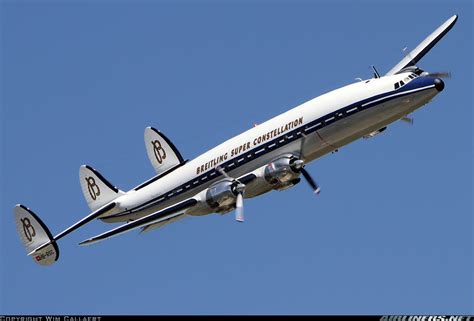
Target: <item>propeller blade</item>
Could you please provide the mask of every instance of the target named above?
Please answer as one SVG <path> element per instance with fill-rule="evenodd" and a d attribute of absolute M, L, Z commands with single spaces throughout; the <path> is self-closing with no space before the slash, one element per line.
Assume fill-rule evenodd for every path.
<path fill-rule="evenodd" d="M 244 184 L 237 179 L 235 178 L 230 177 L 220 166 L 216 166 L 216 170 L 225 177 L 232 180 L 233 181 L 238 183 L 238 184 L 235 188 L 234 193 L 237 193 L 236 202 L 236 211 L 235 209 L 236 214 L 235 219 L 239 222 L 244 222 L 244 218 L 243 199 L 243 192 L 245 188 L 245 184 Z"/>
<path fill-rule="evenodd" d="M 216 170 L 225 177 L 229 179 L 235 180 L 233 179 L 235 178 L 232 178 L 226 173 L 222 167 L 218 166 L 217 165 Z"/>
<path fill-rule="evenodd" d="M 434 73 L 429 73 L 429 76 L 439 78 L 449 78 L 450 80 L 451 76 L 451 72 L 432 72 Z"/>
<path fill-rule="evenodd" d="M 451 72 L 429 72 L 425 71 L 421 73 L 421 76 L 427 76 L 437 78 L 451 78 Z"/>
<path fill-rule="evenodd" d="M 238 183 L 243 185 L 246 186 L 240 182 L 241 181 L 237 179 L 229 176 L 224 170 L 224 169 L 219 166 L 218 167 L 217 165 L 216 170 L 226 178 L 231 180 L 234 181 L 238 182 Z"/>
<path fill-rule="evenodd" d="M 243 201 L 243 197 L 242 193 L 240 193 L 237 195 L 236 206 L 236 221 L 240 222 L 244 222 L 244 214 Z"/>
<path fill-rule="evenodd" d="M 313 190 L 315 194 L 319 194 L 320 192 L 320 188 L 307 171 L 303 168 L 302 167 L 301 172 L 306 180 L 309 184 Z"/>

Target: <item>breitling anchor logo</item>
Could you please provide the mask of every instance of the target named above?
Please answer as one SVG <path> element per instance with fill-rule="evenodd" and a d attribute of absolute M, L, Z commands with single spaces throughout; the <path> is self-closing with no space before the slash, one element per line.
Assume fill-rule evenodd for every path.
<path fill-rule="evenodd" d="M 22 223 L 23 227 L 24 234 L 27 239 L 31 242 L 34 236 L 36 236 L 36 233 L 34 227 L 33 227 L 29 218 L 25 217 L 26 218 L 20 219 Z"/>
<path fill-rule="evenodd" d="M 150 141 L 153 146 L 153 148 L 154 154 L 156 159 L 159 164 L 162 164 L 164 159 L 166 159 L 166 153 L 161 144 L 159 140 Z"/>
<path fill-rule="evenodd" d="M 100 194 L 100 189 L 96 183 L 94 177 L 86 177 L 85 179 L 87 184 L 89 193 L 92 199 L 94 200 L 98 199 L 97 198 Z"/>

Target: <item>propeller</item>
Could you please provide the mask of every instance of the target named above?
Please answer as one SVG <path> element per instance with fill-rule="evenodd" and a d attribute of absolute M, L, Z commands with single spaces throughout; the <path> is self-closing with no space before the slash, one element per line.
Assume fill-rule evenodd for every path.
<path fill-rule="evenodd" d="M 436 78 L 446 78 L 451 79 L 452 75 L 451 76 L 451 72 L 426 72 L 426 71 L 422 73 L 421 76 L 428 76 Z"/>
<path fill-rule="evenodd" d="M 429 72 L 423 71 L 421 74 L 421 76 L 428 76 L 436 78 L 451 78 L 451 72 Z M 410 58 L 411 58 L 411 52 L 408 52 L 408 47 L 406 47 L 402 49 L 402 51 L 404 54 L 406 56 Z M 416 68 L 417 68 L 415 65 L 413 66 Z"/>
<path fill-rule="evenodd" d="M 292 164 L 292 168 L 297 172 L 301 172 L 303 176 L 308 183 L 312 189 L 315 195 L 319 195 L 321 190 L 319 186 L 316 182 L 311 176 L 304 168 L 305 164 L 303 160 L 301 159 L 296 159 Z M 300 148 L 300 158 L 304 159 L 305 155 L 305 144 L 307 137 L 308 136 L 303 133 Z"/>
<path fill-rule="evenodd" d="M 243 201 L 243 197 L 242 193 L 238 193 L 237 195 L 236 206 L 236 218 L 235 216 L 236 221 L 240 222 L 244 222 L 244 214 Z"/>
<path fill-rule="evenodd" d="M 301 172 L 302 174 L 306 180 L 313 190 L 313 191 L 315 194 L 319 194 L 320 192 L 320 188 L 314 180 L 307 171 L 303 168 L 302 167 Z"/>
<path fill-rule="evenodd" d="M 245 185 L 237 179 L 235 178 L 230 177 L 220 166 L 216 166 L 216 170 L 225 177 L 237 183 L 234 188 L 234 190 L 237 194 L 236 202 L 236 206 L 235 217 L 236 221 L 240 222 L 244 222 L 244 217 L 243 198 L 243 194 L 245 187 Z"/>
<path fill-rule="evenodd" d="M 308 172 L 304 168 L 304 161 L 300 159 L 297 159 L 293 161 L 291 165 L 293 170 L 297 172 L 300 172 L 313 190 L 314 194 L 318 195 L 319 194 L 321 189 L 315 181 Z"/>

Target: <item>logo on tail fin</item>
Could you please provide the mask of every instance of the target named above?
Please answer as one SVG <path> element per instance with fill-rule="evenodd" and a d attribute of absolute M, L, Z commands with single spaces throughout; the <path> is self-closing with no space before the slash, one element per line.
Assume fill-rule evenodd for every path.
<path fill-rule="evenodd" d="M 90 195 L 93 200 L 96 200 L 97 196 L 101 195 L 100 194 L 100 190 L 98 186 L 95 181 L 94 177 L 85 177 L 86 183 L 87 181 L 88 190 Z"/>
<path fill-rule="evenodd" d="M 30 221 L 29 218 L 26 217 L 22 219 L 21 220 L 25 237 L 31 242 L 34 236 L 36 236 L 36 234 L 35 230 Z"/>
<path fill-rule="evenodd" d="M 164 158 L 165 160 L 166 158 L 166 153 L 161 144 L 159 140 L 150 141 L 153 146 L 153 148 L 154 154 L 156 159 L 159 164 L 162 164 Z"/>

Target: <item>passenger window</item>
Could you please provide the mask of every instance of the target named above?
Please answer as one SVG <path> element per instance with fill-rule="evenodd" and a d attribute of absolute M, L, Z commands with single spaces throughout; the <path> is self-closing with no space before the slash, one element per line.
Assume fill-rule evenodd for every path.
<path fill-rule="evenodd" d="M 399 88 L 400 87 L 399 83 L 396 83 L 394 84 L 395 90 Z"/>
<path fill-rule="evenodd" d="M 400 86 L 402 86 L 406 84 L 402 81 L 400 81 Z"/>

